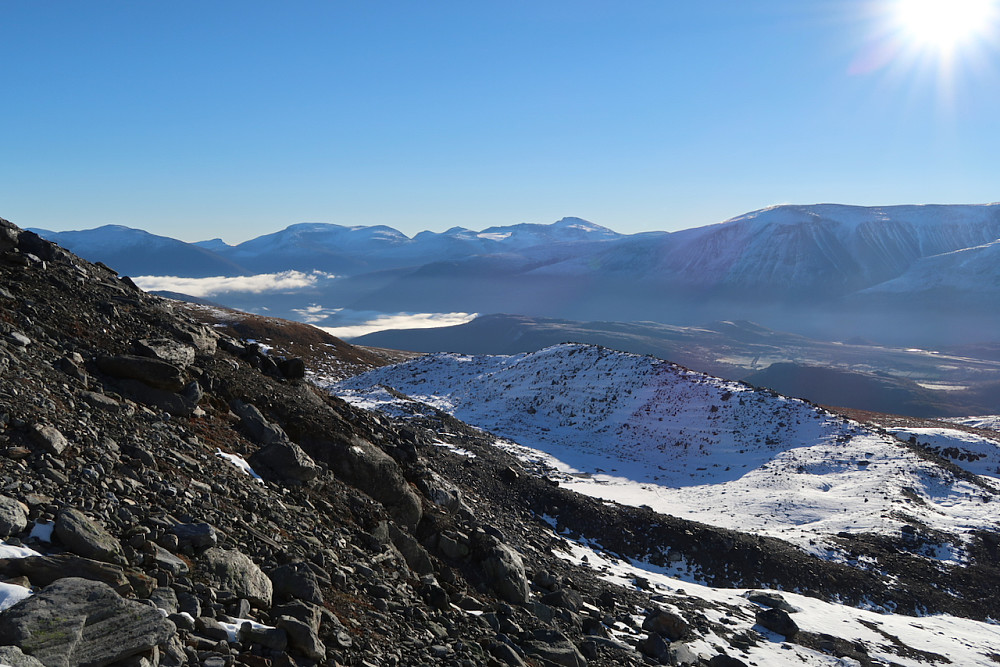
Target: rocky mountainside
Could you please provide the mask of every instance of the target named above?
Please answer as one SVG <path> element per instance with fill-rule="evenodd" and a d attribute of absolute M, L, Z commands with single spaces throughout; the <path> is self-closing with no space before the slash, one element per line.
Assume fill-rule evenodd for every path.
<path fill-rule="evenodd" d="M 194 320 L 174 302 L 145 294 L 109 268 L 91 264 L 5 221 L 0 223 L 0 472 L 0 663 L 11 665 L 211 666 L 346 665 L 550 666 L 670 664 L 699 665 L 988 665 L 996 659 L 1000 632 L 986 620 L 999 617 L 998 534 L 981 526 L 965 534 L 960 561 L 950 562 L 936 554 L 940 530 L 912 519 L 897 535 L 844 532 L 841 562 L 819 557 L 775 537 L 719 527 L 575 493 L 495 444 L 495 437 L 430 407 L 400 418 L 356 408 L 306 382 L 304 360 Z M 924 453 L 949 485 L 965 473 L 970 493 L 988 508 L 996 500 L 991 483 Z M 362 359 L 362 353 L 315 338 L 304 346 L 330 344 L 330 354 Z M 917 489 L 912 503 L 928 502 Z"/>

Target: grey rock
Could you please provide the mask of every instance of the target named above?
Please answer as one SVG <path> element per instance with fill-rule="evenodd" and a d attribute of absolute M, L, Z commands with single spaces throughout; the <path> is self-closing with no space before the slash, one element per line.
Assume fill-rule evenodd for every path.
<path fill-rule="evenodd" d="M 320 446 L 336 451 L 336 455 L 330 462 L 336 473 L 346 481 L 355 486 L 382 504 L 397 523 L 411 531 L 415 528 L 422 515 L 422 508 L 420 499 L 410 486 L 397 462 L 380 449 L 364 439 L 354 436 L 343 446 L 321 444 L 317 442 L 317 450 Z"/>
<path fill-rule="evenodd" d="M 0 495 L 0 537 L 5 537 L 21 533 L 27 526 L 27 508 L 21 503 L 13 498 L 4 495 Z"/>
<path fill-rule="evenodd" d="M 25 655 L 18 646 L 0 646 L 0 665 L 7 667 L 44 667 L 44 664 L 34 657 L 29 655 Z"/>
<path fill-rule="evenodd" d="M 97 359 L 97 367 L 103 373 L 114 378 L 137 380 L 150 387 L 171 392 L 177 392 L 182 390 L 186 383 L 182 369 L 175 365 L 158 359 L 129 355 L 120 355 L 116 356 L 102 356 Z"/>
<path fill-rule="evenodd" d="M 153 602 L 156 607 L 165 611 L 169 614 L 174 614 L 178 612 L 178 599 L 174 589 L 167 587 L 159 587 L 153 591 L 149 598 Z"/>
<path fill-rule="evenodd" d="M 238 597 L 244 597 L 254 602 L 267 607 L 271 605 L 273 590 L 272 582 L 249 557 L 237 551 L 218 548 L 210 548 L 202 556 L 209 572 L 216 580 L 222 589 L 230 591 Z"/>
<path fill-rule="evenodd" d="M 736 658 L 724 654 L 720 654 L 711 658 L 708 662 L 709 667 L 747 667 L 746 663 Z"/>
<path fill-rule="evenodd" d="M 795 636 L 799 630 L 797 625 L 787 612 L 781 609 L 769 608 L 759 610 L 756 614 L 756 622 L 763 627 L 786 637 L 791 638 Z"/>
<path fill-rule="evenodd" d="M 152 559 L 159 568 L 177 575 L 188 573 L 189 567 L 185 562 L 173 554 L 158 545 L 154 544 L 153 547 Z"/>
<path fill-rule="evenodd" d="M 566 636 L 556 630 L 536 630 L 531 634 L 531 639 L 521 644 L 526 653 L 538 656 L 555 664 L 567 667 L 586 667 L 587 663 L 586 659 Z"/>
<path fill-rule="evenodd" d="M 67 448 L 68 442 L 61 432 L 51 426 L 39 424 L 34 424 L 31 428 L 30 435 L 33 441 L 40 446 L 46 451 L 54 455 L 59 455 Z"/>
<path fill-rule="evenodd" d="M 217 640 L 228 640 L 229 634 L 225 627 L 222 626 L 220 622 L 213 618 L 200 616 L 195 619 L 195 630 L 201 635 L 210 639 Z"/>
<path fill-rule="evenodd" d="M 145 652 L 166 641 L 175 633 L 175 626 L 153 607 L 124 599 L 106 584 L 78 578 L 64 578 L 0 614 L 0 643 L 17 645 L 26 653 L 38 659 L 47 667 L 68 667 L 79 665 L 99 667 Z"/>
<path fill-rule="evenodd" d="M 273 585 L 273 594 L 280 597 L 285 596 L 317 604 L 323 604 L 323 599 L 318 579 L 314 572 L 303 561 L 280 566 L 269 573 L 269 577 Z"/>
<path fill-rule="evenodd" d="M 31 344 L 31 339 L 23 334 L 17 331 L 13 331 L 8 334 L 8 339 L 12 341 L 15 345 L 25 347 Z"/>
<path fill-rule="evenodd" d="M 230 403 L 230 409 L 241 419 L 240 428 L 253 441 L 262 445 L 268 445 L 290 441 L 287 434 L 277 425 L 267 420 L 255 406 L 236 399 Z"/>
<path fill-rule="evenodd" d="M 307 623 L 290 616 L 280 616 L 277 621 L 276 626 L 286 632 L 290 646 L 312 660 L 318 662 L 326 658 L 326 647 L 319 638 L 316 631 Z"/>
<path fill-rule="evenodd" d="M 509 602 L 522 604 L 528 601 L 530 589 L 526 576 L 522 559 L 513 549 L 496 541 L 481 563 L 482 572 L 490 586 L 495 590 L 500 597 Z"/>
<path fill-rule="evenodd" d="M 181 548 L 189 547 L 197 549 L 215 547 L 218 542 L 218 533 L 212 525 L 205 523 L 198 523 L 196 524 L 178 524 L 171 527 L 171 532 L 178 538 L 178 546 Z"/>
<path fill-rule="evenodd" d="M 399 550 L 410 569 L 421 576 L 433 572 L 433 564 L 427 551 L 410 533 L 402 530 L 392 522 L 388 526 L 389 537 L 393 545 Z"/>
<path fill-rule="evenodd" d="M 68 508 L 61 511 L 57 517 L 54 530 L 54 534 L 68 550 L 86 558 L 112 563 L 122 564 L 126 563 L 120 543 L 105 530 L 78 510 L 72 508 Z"/>
<path fill-rule="evenodd" d="M 320 607 L 309 603 L 298 600 L 294 600 L 286 604 L 272 608 L 272 615 L 283 616 L 287 616 L 305 623 L 314 633 L 318 633 L 322 618 L 322 612 Z"/>
<path fill-rule="evenodd" d="M 143 356 L 154 358 L 172 364 L 181 368 L 185 368 L 193 363 L 195 359 L 195 348 L 167 338 L 136 340 L 134 344 L 137 351 Z"/>
<path fill-rule="evenodd" d="M 695 665 L 699 664 L 700 660 L 696 653 L 686 644 L 679 642 L 672 642 L 669 647 L 668 663 L 673 665 L 684 666 Z"/>
<path fill-rule="evenodd" d="M 488 646 L 488 651 L 496 658 L 502 661 L 507 665 L 511 667 L 523 667 L 526 665 L 516 650 L 508 644 L 503 642 L 491 642 Z"/>
<path fill-rule="evenodd" d="M 121 409 L 122 405 L 116 400 L 104 394 L 88 391 L 80 392 L 80 398 L 82 399 L 92 407 L 110 411 L 116 411 Z"/>

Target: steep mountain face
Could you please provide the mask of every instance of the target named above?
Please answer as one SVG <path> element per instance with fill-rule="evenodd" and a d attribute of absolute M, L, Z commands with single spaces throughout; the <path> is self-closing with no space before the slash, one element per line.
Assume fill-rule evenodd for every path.
<path fill-rule="evenodd" d="M 998 616 L 996 533 L 984 529 L 964 536 L 953 564 L 938 551 L 953 535 L 933 528 L 951 522 L 968 504 L 963 498 L 928 525 L 912 520 L 899 538 L 854 533 L 840 538 L 848 563 L 816 557 L 779 539 L 716 527 L 582 495 L 531 472 L 489 434 L 433 409 L 405 419 L 359 410 L 302 381 L 309 369 L 286 349 L 308 350 L 312 360 L 325 348 L 348 364 L 371 365 L 377 361 L 336 341 L 271 321 L 236 322 L 195 309 L 211 326 L 191 320 L 175 303 L 145 294 L 104 266 L 95 266 L 4 221 L 0 223 L 0 528 L 0 662 L 12 665 L 214 666 L 335 665 L 637 666 L 643 664 L 731 665 L 936 664 L 991 665 L 1000 634 L 986 619 Z M 801 431 L 852 434 L 858 427 L 824 415 Z M 692 397 L 722 401 L 717 380 L 702 379 L 688 386 Z M 950 489 L 960 469 L 943 467 L 938 490 Z M 883 450 L 874 444 L 872 467 L 882 465 Z"/>

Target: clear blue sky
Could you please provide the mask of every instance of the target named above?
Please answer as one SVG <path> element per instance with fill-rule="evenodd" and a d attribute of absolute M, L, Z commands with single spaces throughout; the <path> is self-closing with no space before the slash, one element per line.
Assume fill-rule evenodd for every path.
<path fill-rule="evenodd" d="M 120 223 L 191 241 L 219 236 L 233 243 L 301 221 L 391 225 L 409 234 L 459 225 L 475 228 L 578 216 L 626 232 L 701 226 L 774 203 L 978 203 L 1000 200 L 1000 72 L 996 32 L 985 31 L 957 46 L 949 60 L 886 33 L 893 0 L 749 0 L 686 2 L 490 1 L 202 1 L 140 2 L 6 0 L 0 4 L 0 92 L 0 216 L 22 225 L 62 230 Z"/>

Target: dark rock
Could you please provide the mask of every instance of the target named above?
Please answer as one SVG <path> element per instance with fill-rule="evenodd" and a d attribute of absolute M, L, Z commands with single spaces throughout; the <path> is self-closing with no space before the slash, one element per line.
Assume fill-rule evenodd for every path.
<path fill-rule="evenodd" d="M 116 356 L 102 356 L 97 359 L 97 367 L 103 373 L 114 378 L 137 380 L 150 387 L 170 392 L 177 392 L 182 390 L 186 383 L 182 369 L 175 365 L 158 359 L 129 355 L 120 355 Z"/>
<path fill-rule="evenodd" d="M 0 537 L 5 537 L 21 533 L 27 526 L 27 516 L 28 510 L 23 504 L 13 498 L 4 495 L 0 495 Z"/>
<path fill-rule="evenodd" d="M 200 616 L 195 619 L 195 628 L 196 632 L 205 637 L 215 640 L 227 640 L 229 636 L 227 629 L 217 620 L 209 617 Z"/>
<path fill-rule="evenodd" d="M 98 582 L 76 578 L 64 578 L 0 614 L 0 643 L 13 644 L 42 661 L 47 667 L 84 665 L 103 666 L 146 651 L 169 639 L 175 632 L 175 626 L 153 607 L 124 599 L 108 586 Z"/>
<path fill-rule="evenodd" d="M 196 549 L 208 548 L 216 546 L 218 542 L 218 533 L 212 525 L 205 523 L 199 523 L 195 524 L 178 524 L 171 527 L 171 532 L 177 537 L 179 549 L 188 547 Z"/>
<path fill-rule="evenodd" d="M 187 417 L 192 415 L 197 407 L 197 401 L 188 396 L 170 391 L 149 386 L 139 380 L 123 379 L 116 383 L 121 392 L 136 401 L 163 411 L 175 416 Z"/>
<path fill-rule="evenodd" d="M 323 599 L 318 579 L 311 569 L 303 562 L 296 562 L 283 565 L 269 572 L 269 577 L 273 585 L 273 595 L 280 597 L 288 597 L 322 605 Z"/>
<path fill-rule="evenodd" d="M 120 564 L 126 564 L 121 544 L 102 527 L 74 508 L 66 508 L 58 514 L 55 525 L 54 534 L 67 549 L 86 558 Z"/>
<path fill-rule="evenodd" d="M 781 609 L 770 608 L 758 610 L 756 614 L 756 622 L 763 627 L 786 637 L 787 638 L 793 638 L 798 631 L 798 626 L 786 611 Z"/>
<path fill-rule="evenodd" d="M 209 572 L 223 589 L 267 607 L 271 605 L 273 586 L 271 581 L 249 557 L 237 551 L 214 548 L 210 548 L 202 556 Z"/>
<path fill-rule="evenodd" d="M 288 636 L 285 630 L 278 628 L 255 628 L 251 623 L 243 623 L 239 630 L 237 637 L 240 642 L 246 644 L 251 643 L 255 643 L 272 650 L 279 651 L 284 651 L 288 645 Z"/>
<path fill-rule="evenodd" d="M 724 654 L 720 654 L 711 658 L 708 662 L 709 667 L 747 667 L 746 663 L 736 658 Z"/>
<path fill-rule="evenodd" d="M 586 659 L 566 636 L 556 630 L 536 630 L 531 634 L 531 639 L 521 644 L 526 653 L 538 656 L 555 664 L 567 667 L 586 667 L 587 663 Z"/>
<path fill-rule="evenodd" d="M 272 481 L 282 481 L 289 480 L 299 482 L 306 482 L 314 478 L 320 473 L 320 469 L 301 447 L 289 440 L 285 440 L 267 445 L 253 454 L 248 460 L 250 466 L 263 477 Z"/>
<path fill-rule="evenodd" d="M 306 657 L 318 662 L 326 658 L 326 647 L 319 638 L 315 630 L 308 624 L 298 619 L 288 616 L 280 616 L 275 625 L 286 632 L 290 646 Z"/>
<path fill-rule="evenodd" d="M 657 633 L 651 631 L 646 638 L 640 642 L 639 649 L 643 654 L 652 658 L 662 663 L 666 662 L 670 654 L 668 643 Z"/>
<path fill-rule="evenodd" d="M 772 591 L 751 591 L 746 594 L 747 599 L 752 602 L 764 606 L 782 610 L 789 613 L 793 613 L 799 611 L 787 602 L 780 594 Z"/>
<path fill-rule="evenodd" d="M 565 609 L 575 612 L 579 611 L 583 606 L 583 600 L 579 593 L 571 589 L 566 588 L 562 588 L 545 595 L 541 598 L 542 602 L 548 605 Z"/>
<path fill-rule="evenodd" d="M 300 379 L 305 377 L 306 367 L 304 361 L 300 358 L 289 358 L 278 362 L 278 370 L 286 379 Z"/>
<path fill-rule="evenodd" d="M 525 667 L 525 664 L 516 650 L 508 644 L 503 642 L 490 642 L 487 647 L 489 653 L 506 664 L 511 667 Z"/>
<path fill-rule="evenodd" d="M 288 442 L 289 438 L 281 427 L 268 421 L 255 406 L 235 399 L 230 404 L 230 409 L 241 419 L 240 426 L 244 434 L 258 444 L 265 445 Z"/>
<path fill-rule="evenodd" d="M 119 593 L 124 594 L 132 591 L 133 587 L 121 568 L 115 565 L 68 554 L 60 554 L 51 556 L 33 556 L 25 558 L 0 559 L 0 572 L 5 577 L 26 576 L 34 586 L 46 586 L 64 577 L 81 578 L 101 582 L 111 587 Z"/>
<path fill-rule="evenodd" d="M 672 612 L 660 610 L 656 610 L 645 618 L 641 629 L 651 633 L 656 633 L 671 641 L 675 641 L 683 639 L 688 630 L 688 625 L 686 621 L 678 615 Z"/>

